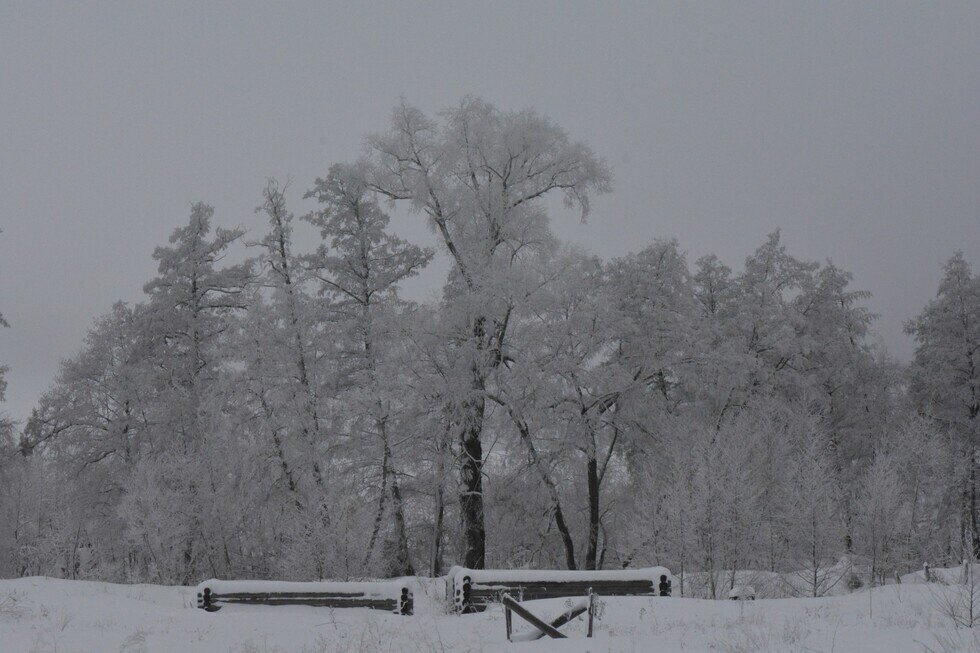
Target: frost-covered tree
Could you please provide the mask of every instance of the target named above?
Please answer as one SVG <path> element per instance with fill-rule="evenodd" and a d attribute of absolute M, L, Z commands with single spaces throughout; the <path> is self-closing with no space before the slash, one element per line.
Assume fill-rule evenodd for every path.
<path fill-rule="evenodd" d="M 704 406 L 724 422 L 755 406 L 778 413 L 780 407 L 807 402 L 807 412 L 820 417 L 820 429 L 828 435 L 832 463 L 831 478 L 837 485 L 841 512 L 845 525 L 845 546 L 850 548 L 852 523 L 852 496 L 861 473 L 870 460 L 873 444 L 892 406 L 891 394 L 897 387 L 897 378 L 886 361 L 877 355 L 866 340 L 873 317 L 863 305 L 869 294 L 849 288 L 851 276 L 831 263 L 822 266 L 793 258 L 776 231 L 746 260 L 744 272 L 736 275 L 711 256 L 700 259 L 695 277 L 696 292 L 704 318 L 702 338 L 704 371 L 700 388 Z"/>
<path fill-rule="evenodd" d="M 136 465 L 156 446 L 149 425 L 146 395 L 150 394 L 151 363 L 147 355 L 148 343 L 144 335 L 143 306 L 130 307 L 118 302 L 110 312 L 100 318 L 85 338 L 83 349 L 76 355 L 62 362 L 59 373 L 50 389 L 43 394 L 24 429 L 20 450 L 35 455 L 34 472 L 50 475 L 49 482 L 60 484 L 68 497 L 54 510 L 63 511 L 62 524 L 72 532 L 62 544 L 66 559 L 62 563 L 68 576 L 85 575 L 85 564 L 97 568 L 107 577 L 119 580 L 126 578 L 139 554 L 126 546 L 123 523 L 118 519 L 117 511 Z"/>
<path fill-rule="evenodd" d="M 827 437 L 819 428 L 812 416 L 803 414 L 797 422 L 796 450 L 791 461 L 791 477 L 783 499 L 789 525 L 788 537 L 796 573 L 804 595 L 815 597 L 822 596 L 843 581 L 845 571 L 835 568 L 843 547 L 843 521 L 840 514 L 839 489 L 834 477 L 832 457 Z"/>
<path fill-rule="evenodd" d="M 857 507 L 858 541 L 861 545 L 860 550 L 870 562 L 870 576 L 872 584 L 883 584 L 889 575 L 899 573 L 899 565 L 907 560 L 908 552 L 904 549 L 908 542 L 906 536 L 911 510 L 906 495 L 906 488 L 902 478 L 903 471 L 900 467 L 901 457 L 883 449 L 877 449 L 872 462 L 865 474 L 857 493 Z"/>
<path fill-rule="evenodd" d="M 563 564 L 569 569 L 597 567 L 601 521 L 599 489 L 616 451 L 616 436 L 600 422 L 612 416 L 614 401 L 603 404 L 598 395 L 617 385 L 610 378 L 608 363 L 611 348 L 610 313 L 602 261 L 573 249 L 537 258 L 532 289 L 516 307 L 507 364 L 498 374 L 499 379 L 489 397 L 506 412 L 507 422 L 517 436 L 513 456 L 527 457 L 525 473 L 536 479 L 549 499 L 548 522 L 555 525 L 563 551 Z M 584 553 L 582 561 L 576 560 L 575 524 L 568 518 L 583 504 L 586 509 Z"/>
<path fill-rule="evenodd" d="M 263 475 L 256 485 L 271 484 L 266 495 L 254 509 L 264 522 L 259 529 L 267 539 L 262 546 L 274 546 L 280 554 L 263 566 L 268 573 L 297 578 L 324 577 L 336 573 L 328 548 L 341 489 L 329 472 L 329 450 L 336 442 L 325 426 L 325 414 L 330 392 L 330 362 L 324 348 L 330 346 L 324 336 L 324 320 L 318 302 L 310 295 L 311 277 L 293 246 L 294 216 L 286 206 L 287 185 L 270 180 L 262 191 L 263 201 L 255 210 L 268 218 L 268 230 L 259 241 L 247 243 L 259 253 L 254 263 L 255 281 L 241 298 L 247 309 L 224 316 L 227 328 L 218 343 L 234 364 L 224 365 L 223 375 L 230 405 L 228 430 L 249 444 L 244 457 L 252 457 L 247 473 Z M 274 522 L 269 521 L 273 513 L 279 515 Z"/>
<path fill-rule="evenodd" d="M 86 337 L 82 352 L 64 361 L 54 385 L 42 398 L 30 421 L 35 446 L 50 438 L 56 451 L 66 450 L 79 470 L 95 464 L 118 466 L 117 483 L 121 484 L 143 453 L 158 444 L 150 441 L 145 393 L 149 392 L 149 342 L 145 335 L 145 306 L 131 307 L 119 302 L 105 315 L 100 317 Z"/>
<path fill-rule="evenodd" d="M 321 208 L 305 217 L 320 229 L 322 238 L 327 241 L 310 260 L 316 278 L 322 282 L 322 292 L 331 298 L 330 313 L 338 328 L 345 332 L 342 391 L 337 400 L 344 405 L 346 428 L 355 450 L 370 451 L 368 458 L 377 461 L 379 484 L 376 515 L 366 547 L 365 562 L 372 561 L 382 530 L 384 515 L 391 514 L 392 526 L 387 548 L 389 554 L 383 565 L 384 575 L 411 575 L 414 571 L 408 548 L 403 497 L 395 459 L 395 448 L 407 440 L 404 433 L 398 433 L 406 411 L 399 387 L 400 370 L 391 364 L 398 335 L 394 325 L 398 315 L 397 287 L 400 282 L 414 275 L 430 261 L 432 252 L 407 243 L 387 230 L 390 219 L 382 210 L 368 184 L 366 164 L 332 166 L 326 179 L 319 179 L 307 196 L 316 198 Z"/>
<path fill-rule="evenodd" d="M 1 469 L 5 458 L 5 451 L 10 444 L 10 440 L 13 434 L 13 424 L 5 412 L 0 412 L 0 467 Z M 7 386 L 5 375 L 8 371 L 8 367 L 0 362 L 0 404 L 5 400 L 5 394 Z M 0 312 L 0 327 L 9 328 L 9 324 Z"/>
<path fill-rule="evenodd" d="M 978 502 L 978 478 L 977 467 L 980 463 L 980 276 L 974 274 L 962 253 L 957 253 L 947 262 L 937 295 L 918 316 L 906 324 L 906 330 L 916 341 L 915 355 L 911 368 L 911 395 L 921 413 L 932 419 L 953 438 L 965 463 L 961 467 L 960 484 L 961 490 L 960 510 L 962 539 L 970 546 L 967 555 L 973 558 L 980 557 L 980 506 Z"/>
<path fill-rule="evenodd" d="M 697 357 L 697 317 L 692 285 L 685 258 L 675 241 L 659 241 L 605 266 L 603 283 L 596 292 L 608 297 L 606 312 L 585 311 L 578 323 L 601 324 L 600 339 L 593 338 L 594 350 L 571 376 L 577 383 L 573 414 L 579 431 L 583 433 L 590 518 L 586 567 L 595 569 L 597 536 L 600 530 L 600 494 L 604 482 L 619 475 L 621 488 L 626 491 L 632 479 L 642 475 L 644 466 L 655 465 L 665 444 L 664 425 L 671 422 L 691 401 L 691 367 Z"/>
<path fill-rule="evenodd" d="M 303 291 L 309 275 L 293 251 L 293 214 L 286 208 L 285 187 L 272 180 L 263 191 L 264 201 L 256 210 L 265 213 L 269 219 L 269 232 L 259 243 L 264 250 L 260 260 L 264 267 L 264 286 L 272 290 L 268 311 L 262 311 L 256 300 L 256 313 L 263 313 L 257 325 L 267 335 L 254 343 L 259 351 L 254 352 L 264 360 L 273 362 L 274 369 L 258 372 L 267 381 L 275 380 L 272 387 L 261 387 L 256 392 L 274 439 L 292 436 L 300 446 L 315 488 L 322 492 L 324 485 L 321 421 L 320 417 L 323 391 L 318 376 L 318 364 L 321 354 L 317 340 L 320 320 L 312 301 Z M 290 476 L 289 466 L 299 463 L 289 461 L 281 443 L 276 442 L 276 451 L 285 475 Z M 281 396 L 270 398 L 267 394 L 278 392 Z M 289 480 L 294 492 L 297 481 Z"/>
<path fill-rule="evenodd" d="M 722 597 L 734 583 L 734 569 L 752 567 L 754 553 L 759 543 L 761 511 L 758 503 L 761 492 L 758 480 L 761 442 L 752 422 L 744 420 L 716 429 L 713 424 L 690 425 L 676 424 L 680 432 L 665 431 L 667 440 L 658 472 L 664 476 L 660 496 L 650 497 L 639 517 L 657 531 L 658 547 L 675 568 L 700 572 L 696 583 L 688 582 L 688 592 L 713 598 Z"/>
<path fill-rule="evenodd" d="M 158 362 L 164 393 L 169 395 L 169 414 L 163 417 L 177 438 L 176 445 L 185 452 L 192 451 L 206 436 L 199 419 L 205 389 L 216 379 L 218 362 L 216 353 L 218 338 L 226 330 L 228 314 L 245 308 L 244 291 L 251 277 L 248 265 L 238 265 L 221 268 L 216 266 L 225 256 L 230 245 L 241 237 L 242 231 L 217 228 L 211 236 L 212 207 L 199 202 L 193 205 L 188 225 L 175 230 L 170 239 L 171 247 L 157 247 L 152 256 L 159 263 L 159 276 L 143 286 L 149 299 L 147 308 L 154 348 L 153 355 Z"/>
<path fill-rule="evenodd" d="M 458 378 L 462 383 L 454 402 L 459 421 L 462 456 L 459 468 L 463 484 L 460 500 L 465 544 L 464 565 L 482 569 L 487 556 L 483 498 L 484 426 L 487 410 L 486 390 L 491 373 L 504 361 L 516 288 L 508 288 L 509 272 L 527 256 L 551 240 L 541 199 L 554 192 L 564 194 L 567 203 L 588 210 L 591 194 L 609 189 L 609 174 L 603 163 L 583 144 L 570 141 L 562 129 L 531 111 L 502 112 L 483 100 L 469 97 L 455 108 L 442 112 L 436 122 L 404 103 L 394 110 L 390 131 L 372 138 L 371 183 L 378 192 L 395 201 L 405 201 L 427 218 L 453 263 L 452 278 L 444 296 L 451 307 L 457 333 L 453 337 L 467 354 Z"/>
<path fill-rule="evenodd" d="M 821 416 L 822 428 L 828 435 L 832 454 L 834 479 L 838 485 L 845 530 L 845 548 L 851 548 L 853 524 L 852 496 L 859 485 L 858 477 L 871 462 L 874 444 L 894 405 L 890 395 L 899 380 L 893 366 L 885 359 L 877 355 L 866 340 L 874 316 L 862 305 L 870 293 L 850 289 L 850 274 L 829 263 L 816 270 L 805 282 L 793 305 L 801 320 L 798 338 L 800 353 L 798 369 L 804 380 L 808 398 L 815 404 L 810 409 Z"/>
<path fill-rule="evenodd" d="M 222 371 L 233 359 L 221 345 L 233 314 L 246 308 L 245 290 L 252 277 L 247 264 L 219 267 L 230 246 L 242 236 L 240 230 L 211 229 L 212 207 L 200 203 L 193 205 L 187 226 L 176 229 L 170 238 L 171 247 L 158 247 L 152 255 L 159 265 L 159 275 L 143 287 L 148 296 L 145 319 L 153 377 L 147 384 L 152 389 L 151 420 L 159 450 L 136 466 L 139 482 L 126 498 L 132 538 L 158 540 L 158 566 L 178 575 L 167 579 L 186 581 L 201 573 L 220 573 L 231 566 L 229 538 L 234 531 L 223 527 L 222 520 L 206 521 L 206 515 L 212 514 L 220 496 L 218 479 L 220 458 L 207 455 L 208 449 L 221 447 L 220 436 L 227 430 L 226 389 L 222 382 Z M 165 555 L 171 559 L 165 566 L 160 560 Z"/>

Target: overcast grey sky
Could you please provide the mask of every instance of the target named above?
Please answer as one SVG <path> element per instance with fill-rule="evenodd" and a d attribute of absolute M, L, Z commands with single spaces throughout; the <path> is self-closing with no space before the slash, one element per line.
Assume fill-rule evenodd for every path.
<path fill-rule="evenodd" d="M 430 112 L 457 103 L 464 94 L 478 94 L 504 109 L 536 108 L 603 155 L 614 168 L 614 194 L 598 198 L 588 225 L 565 213 L 552 219 L 557 234 L 604 257 L 620 256 L 656 238 L 676 237 L 692 261 L 710 251 L 735 268 L 778 226 L 792 255 L 833 262 L 854 274 L 854 287 L 872 291 L 878 331 L 892 355 L 906 360 L 913 350 L 901 327 L 934 295 L 944 261 L 958 248 L 980 267 L 980 2 L 675 2 L 198 2 L 0 2 L 0 308 L 12 327 L 0 330 L 0 363 L 11 367 L 7 400 L 0 408 L 22 420 L 57 372 L 58 360 L 76 353 L 91 322 L 116 300 L 139 301 L 142 285 L 156 273 L 151 251 L 188 219 L 190 202 L 201 200 L 216 205 L 216 224 L 263 231 L 263 220 L 253 214 L 267 177 L 294 177 L 293 211 L 306 212 L 300 196 L 332 163 L 357 157 L 365 133 L 385 129 L 389 112 L 400 96 Z M 418 242 L 431 242 L 419 219 L 403 218 L 396 228 Z M 409 289 L 420 297 L 443 280 L 432 273 Z"/>

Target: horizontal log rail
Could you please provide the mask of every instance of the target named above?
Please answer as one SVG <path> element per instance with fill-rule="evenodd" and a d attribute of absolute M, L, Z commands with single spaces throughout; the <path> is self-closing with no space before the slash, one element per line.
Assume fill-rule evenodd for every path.
<path fill-rule="evenodd" d="M 413 593 L 407 586 L 390 583 L 378 583 L 375 588 L 369 583 L 350 583 L 350 589 L 343 588 L 344 583 L 289 583 L 295 585 L 321 586 L 295 591 L 262 590 L 263 582 L 241 581 L 246 589 L 237 589 L 235 581 L 206 581 L 197 587 L 197 607 L 213 613 L 226 605 L 263 605 L 274 606 L 299 605 L 334 608 L 368 608 L 388 611 L 403 615 L 411 615 L 414 611 Z M 272 587 L 276 583 L 267 583 Z"/>
<path fill-rule="evenodd" d="M 447 594 L 450 603 L 458 613 L 470 613 L 485 610 L 489 604 L 501 602 L 505 593 L 519 601 L 585 596 L 590 590 L 606 596 L 669 596 L 671 592 L 671 583 L 669 571 L 661 567 L 639 570 L 613 570 L 603 571 L 567 572 L 522 570 L 471 570 L 457 567 L 452 570 L 447 580 Z"/>

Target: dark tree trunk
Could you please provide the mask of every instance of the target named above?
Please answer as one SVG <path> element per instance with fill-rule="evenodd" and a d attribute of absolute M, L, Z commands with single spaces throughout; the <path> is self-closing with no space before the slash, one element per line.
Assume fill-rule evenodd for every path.
<path fill-rule="evenodd" d="M 464 564 L 469 569 L 483 569 L 485 565 L 485 531 L 482 480 L 482 432 L 485 410 L 485 400 L 482 394 L 482 387 L 474 388 L 479 394 L 464 403 L 463 429 L 461 438 L 462 452 L 461 470 L 462 492 L 460 501 L 463 526 Z M 474 384 L 482 386 L 477 377 Z"/>
<path fill-rule="evenodd" d="M 293 498 L 294 505 L 300 513 L 304 511 L 304 505 L 301 501 L 298 486 L 286 457 L 282 439 L 277 428 L 273 425 L 271 429 L 271 434 L 273 443 L 283 476 L 286 480 L 288 489 Z M 265 397 L 264 392 L 261 391 L 256 393 L 268 421 L 271 425 L 273 422 L 273 412 Z"/>
<path fill-rule="evenodd" d="M 392 465 L 392 458 L 387 440 L 384 442 L 387 471 L 390 480 L 389 485 L 391 493 L 393 510 L 396 563 L 393 575 L 398 576 L 414 576 L 415 572 L 409 554 L 407 534 L 404 515 L 403 501 L 396 473 Z"/>
<path fill-rule="evenodd" d="M 442 574 L 442 534 L 444 514 L 444 502 L 443 485 L 440 477 L 435 492 L 434 521 L 432 543 L 430 566 L 430 574 L 433 578 Z"/>
<path fill-rule="evenodd" d="M 574 544 L 565 520 L 560 504 L 555 504 L 554 509 L 554 513 L 557 527 L 561 536 L 564 545 L 567 569 L 572 570 L 577 570 L 574 548 Z"/>
<path fill-rule="evenodd" d="M 980 526 L 978 526 L 977 501 L 976 474 L 976 468 L 977 464 L 975 448 L 971 448 L 969 477 L 969 512 L 972 552 L 973 560 L 980 559 Z"/>
<path fill-rule="evenodd" d="M 596 569 L 598 544 L 600 525 L 599 488 L 598 466 L 596 458 L 589 458 L 587 465 L 587 473 L 589 520 L 588 545 L 587 549 L 585 569 L 590 570 Z"/>

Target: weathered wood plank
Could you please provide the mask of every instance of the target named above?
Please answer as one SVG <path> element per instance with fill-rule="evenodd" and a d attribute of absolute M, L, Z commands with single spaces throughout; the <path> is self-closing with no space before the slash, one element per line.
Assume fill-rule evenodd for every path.
<path fill-rule="evenodd" d="M 207 585 L 202 583 L 197 594 L 198 607 L 210 611 L 217 611 L 222 605 L 267 605 L 271 606 L 298 605 L 334 608 L 366 608 L 390 611 L 409 616 L 414 610 L 414 603 L 412 593 L 405 585 L 395 594 L 388 595 L 369 593 L 361 588 L 356 591 L 345 591 L 341 589 L 298 591 L 227 591 L 223 593 L 215 592 Z M 237 589 L 230 586 L 232 582 L 225 581 L 221 584 L 228 589 Z"/>
<path fill-rule="evenodd" d="M 225 598 L 242 598 L 242 597 L 259 599 L 264 598 L 307 598 L 312 597 L 316 598 L 329 597 L 344 599 L 366 598 L 365 592 L 354 592 L 350 593 L 338 592 L 238 592 L 217 594 L 212 592 L 211 597 L 218 596 Z"/>
<path fill-rule="evenodd" d="M 261 605 L 278 606 L 301 605 L 307 606 L 343 608 L 348 607 L 363 607 L 390 610 L 396 610 L 399 606 L 399 601 L 392 599 L 366 600 L 359 599 L 349 600 L 340 600 L 332 598 L 325 598 L 319 599 L 312 597 L 301 599 L 251 599 L 247 598 L 227 599 L 220 597 L 212 597 L 211 604 L 234 605 Z"/>

